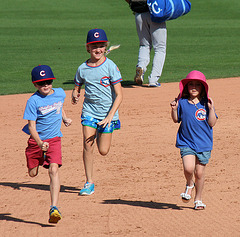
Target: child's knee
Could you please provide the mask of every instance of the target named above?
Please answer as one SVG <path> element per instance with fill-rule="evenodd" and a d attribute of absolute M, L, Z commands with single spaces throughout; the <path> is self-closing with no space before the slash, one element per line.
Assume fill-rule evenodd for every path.
<path fill-rule="evenodd" d="M 37 176 L 38 173 L 34 173 L 36 172 L 29 171 L 28 173 L 30 177 L 34 177 Z"/>
<path fill-rule="evenodd" d="M 196 171 L 195 174 L 195 178 L 198 179 L 202 179 L 204 176 L 204 172 L 202 171 Z"/>
<path fill-rule="evenodd" d="M 50 164 L 49 169 L 49 174 L 52 175 L 57 175 L 58 171 L 58 164 L 53 163 L 55 164 Z"/>
<path fill-rule="evenodd" d="M 94 141 L 86 141 L 88 140 L 84 141 L 84 149 L 87 151 L 92 152 L 94 147 Z"/>
<path fill-rule="evenodd" d="M 38 175 L 38 167 L 34 167 L 34 168 L 29 169 L 31 168 L 28 169 L 28 173 L 30 177 L 34 177 Z"/>
<path fill-rule="evenodd" d="M 102 156 L 106 156 L 108 153 L 110 149 L 108 148 L 103 149 L 105 148 L 101 148 L 100 150 L 99 148 L 99 152 Z"/>
<path fill-rule="evenodd" d="M 195 167 L 193 166 L 186 166 L 188 167 L 184 167 L 184 172 L 188 174 L 188 175 L 192 175 L 194 173 Z"/>

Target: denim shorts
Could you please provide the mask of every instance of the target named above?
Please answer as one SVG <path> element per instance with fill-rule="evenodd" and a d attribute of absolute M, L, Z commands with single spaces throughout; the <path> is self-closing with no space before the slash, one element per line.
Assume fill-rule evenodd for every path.
<path fill-rule="evenodd" d="M 81 124 L 84 126 L 88 126 L 97 129 L 97 132 L 100 133 L 113 133 L 114 130 L 120 129 L 121 125 L 120 122 L 120 120 L 114 121 L 111 122 L 110 126 L 103 127 L 102 125 L 98 125 L 99 122 L 103 120 L 96 119 L 90 116 L 81 116 Z"/>
<path fill-rule="evenodd" d="M 193 150 L 192 149 L 188 147 L 183 147 L 185 148 L 180 148 L 180 150 L 181 158 L 182 158 L 187 155 L 195 155 L 198 159 L 200 163 L 206 165 L 204 164 L 208 164 L 209 160 L 211 157 L 211 151 L 201 152 L 198 153 Z"/>

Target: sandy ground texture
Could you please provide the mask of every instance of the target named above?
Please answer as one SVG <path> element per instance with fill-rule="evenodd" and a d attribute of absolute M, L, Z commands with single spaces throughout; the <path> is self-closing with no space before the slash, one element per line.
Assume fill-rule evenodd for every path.
<path fill-rule="evenodd" d="M 240 132 L 240 108 L 238 104 L 240 85 L 240 78 L 230 78 L 226 79 L 207 80 L 210 87 L 210 95 L 214 100 L 217 114 L 219 118 L 214 130 L 214 146 L 210 162 L 207 166 L 203 200 L 207 206 L 205 211 L 194 211 L 193 206 L 193 200 L 186 204 L 181 201 L 180 194 L 185 189 L 185 181 L 179 151 L 175 146 L 176 133 L 179 125 L 173 123 L 170 117 L 170 102 L 178 93 L 178 83 L 172 83 L 162 84 L 161 88 L 153 88 L 133 86 L 123 88 L 124 100 L 120 108 L 121 130 L 114 132 L 111 150 L 106 157 L 101 157 L 95 148 L 94 153 L 96 157 L 94 166 L 95 194 L 88 197 L 80 197 L 78 193 L 85 181 L 82 159 L 82 132 L 80 122 L 81 105 L 73 106 L 70 102 L 71 91 L 66 91 L 67 96 L 64 106 L 67 115 L 73 119 L 72 127 L 62 127 L 63 137 L 62 142 L 63 164 L 60 170 L 61 186 L 59 205 L 63 218 L 57 225 L 48 223 L 48 214 L 50 203 L 48 171 L 41 167 L 38 177 L 32 178 L 28 177 L 24 152 L 28 137 L 20 129 L 26 124 L 22 117 L 26 102 L 31 94 L 0 96 L 0 142 L 1 146 L 0 165 L 0 237 L 25 236 L 36 236 L 40 237 L 51 236 L 95 236 L 194 236 L 240 236 L 240 174 L 239 170 Z"/>

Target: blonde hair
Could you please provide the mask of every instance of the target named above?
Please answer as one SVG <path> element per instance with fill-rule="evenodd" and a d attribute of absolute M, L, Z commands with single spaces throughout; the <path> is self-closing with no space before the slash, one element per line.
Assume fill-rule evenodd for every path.
<path fill-rule="evenodd" d="M 90 53 L 88 46 L 91 45 L 98 43 L 103 43 L 105 47 L 105 54 L 107 51 L 107 47 L 109 46 L 109 42 L 95 42 L 91 44 L 86 44 L 86 48 L 88 53 Z"/>

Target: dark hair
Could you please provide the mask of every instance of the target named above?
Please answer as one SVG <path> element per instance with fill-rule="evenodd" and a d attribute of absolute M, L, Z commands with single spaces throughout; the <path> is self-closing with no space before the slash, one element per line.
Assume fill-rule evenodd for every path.
<path fill-rule="evenodd" d="M 189 98 L 190 95 L 188 89 L 188 85 L 189 81 L 185 86 L 182 93 L 182 98 Z M 200 97 L 204 97 L 207 98 L 207 94 L 204 87 L 202 83 L 201 82 L 202 88 L 202 90 L 200 95 L 202 96 Z"/>

